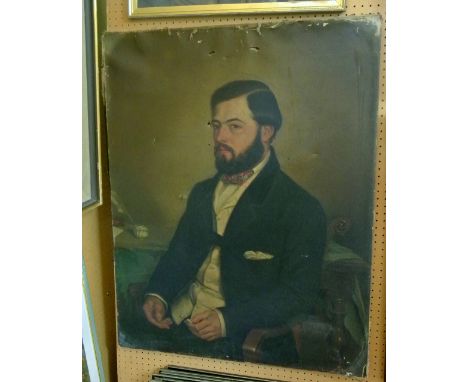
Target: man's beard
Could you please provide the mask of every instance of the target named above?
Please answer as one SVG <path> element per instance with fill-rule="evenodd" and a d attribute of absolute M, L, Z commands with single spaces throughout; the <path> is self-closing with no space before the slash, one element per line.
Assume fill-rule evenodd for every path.
<path fill-rule="evenodd" d="M 215 164 L 218 171 L 223 174 L 230 175 L 236 174 L 250 169 L 260 162 L 264 153 L 264 147 L 262 143 L 260 133 L 258 133 L 253 143 L 242 153 L 236 156 L 233 149 L 230 147 L 221 143 L 215 144 Z M 221 155 L 216 155 L 220 147 L 228 151 L 232 154 L 232 159 L 228 160 Z"/>

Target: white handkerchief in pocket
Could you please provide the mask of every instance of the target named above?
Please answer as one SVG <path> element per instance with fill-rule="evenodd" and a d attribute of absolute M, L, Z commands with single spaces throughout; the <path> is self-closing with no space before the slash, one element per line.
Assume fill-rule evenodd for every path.
<path fill-rule="evenodd" d="M 246 258 L 248 260 L 258 261 L 259 260 L 270 260 L 275 257 L 274 256 L 274 255 L 267 253 L 259 251 L 253 251 L 249 250 L 244 253 L 244 258 Z"/>

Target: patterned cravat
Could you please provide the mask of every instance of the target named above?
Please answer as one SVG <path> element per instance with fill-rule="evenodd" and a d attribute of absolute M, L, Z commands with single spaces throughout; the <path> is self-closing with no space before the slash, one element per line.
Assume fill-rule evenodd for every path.
<path fill-rule="evenodd" d="M 247 170 L 243 172 L 237 174 L 229 175 L 226 174 L 221 177 L 221 180 L 226 184 L 231 184 L 240 185 L 242 184 L 251 177 L 254 173 L 255 172 L 251 169 L 252 170 Z"/>

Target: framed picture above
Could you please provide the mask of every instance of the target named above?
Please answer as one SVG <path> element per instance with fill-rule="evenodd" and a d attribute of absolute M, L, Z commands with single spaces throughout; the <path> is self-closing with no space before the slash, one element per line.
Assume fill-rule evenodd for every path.
<path fill-rule="evenodd" d="M 97 56 L 97 41 L 96 34 L 97 29 L 95 1 L 91 0 L 84 0 L 82 4 L 83 5 L 82 28 L 82 209 L 89 208 L 101 204 L 101 195 L 100 182 L 101 184 L 99 145 L 99 103 L 97 73 L 98 73 Z"/>
<path fill-rule="evenodd" d="M 313 0 L 305 1 L 271 0 L 264 1 L 256 0 L 129 0 L 129 17 L 134 18 L 160 17 L 169 16 L 213 15 L 228 14 L 280 13 L 299 12 L 340 12 L 345 10 L 345 0 Z"/>

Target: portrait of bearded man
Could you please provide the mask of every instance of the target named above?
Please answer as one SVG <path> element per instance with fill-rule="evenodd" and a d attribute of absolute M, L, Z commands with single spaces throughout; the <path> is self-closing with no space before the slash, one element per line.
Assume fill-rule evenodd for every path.
<path fill-rule="evenodd" d="M 195 185 L 189 195 L 185 211 L 167 250 L 157 265 L 147 285 L 143 307 L 144 315 L 162 340 L 171 342 L 173 350 L 184 352 L 195 349 L 201 354 L 242 360 L 242 344 L 249 331 L 255 328 L 267 328 L 285 324 L 295 316 L 312 313 L 319 290 L 322 262 L 326 244 L 326 218 L 319 201 L 301 187 L 282 171 L 272 144 L 282 124 L 282 115 L 275 95 L 265 83 L 253 80 L 231 81 L 215 90 L 211 98 L 211 125 L 213 137 L 216 175 Z"/>

